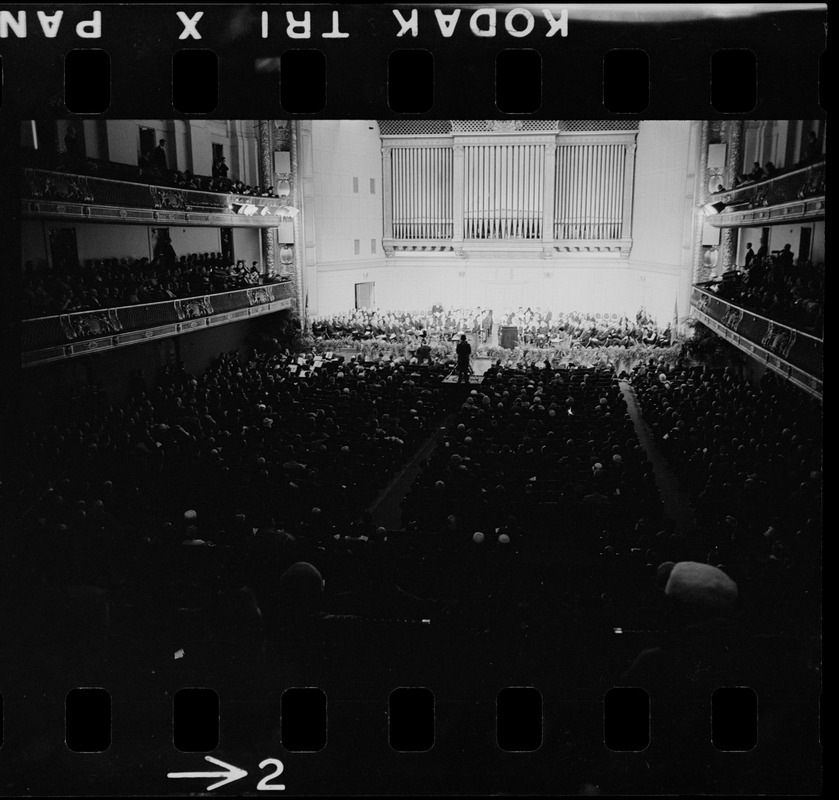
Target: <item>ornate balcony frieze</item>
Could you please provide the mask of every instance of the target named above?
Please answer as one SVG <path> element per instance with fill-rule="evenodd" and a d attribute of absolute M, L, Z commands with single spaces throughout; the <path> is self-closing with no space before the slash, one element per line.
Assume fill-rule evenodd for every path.
<path fill-rule="evenodd" d="M 254 316 L 291 308 L 293 304 L 293 287 L 288 281 L 215 294 L 160 302 L 78 312 L 25 320 L 21 324 L 22 361 L 24 366 L 54 361 L 99 350 L 111 349 L 163 337 L 174 336 L 206 327 L 238 321 Z"/>
<path fill-rule="evenodd" d="M 708 220 L 713 226 L 727 228 L 803 220 L 823 219 L 825 215 L 825 188 L 826 164 L 822 162 L 757 183 L 710 195 L 710 204 L 723 203 L 725 208 L 717 215 L 711 216 Z"/>
<path fill-rule="evenodd" d="M 739 348 L 814 395 L 821 397 L 823 378 L 823 341 L 813 336 L 736 306 L 698 286 L 694 286 L 691 295 L 691 315 Z"/>
<path fill-rule="evenodd" d="M 103 221 L 156 223 L 162 221 L 187 225 L 209 225 L 271 227 L 289 219 L 287 201 L 279 198 L 211 192 L 134 183 L 82 175 L 67 174 L 38 169 L 24 169 L 22 208 L 24 217 L 56 217 Z"/>

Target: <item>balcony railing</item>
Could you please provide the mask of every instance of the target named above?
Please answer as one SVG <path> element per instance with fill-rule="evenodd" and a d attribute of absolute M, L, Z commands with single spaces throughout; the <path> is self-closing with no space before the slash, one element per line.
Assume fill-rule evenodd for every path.
<path fill-rule="evenodd" d="M 693 286 L 690 305 L 698 318 L 743 350 L 756 356 L 768 366 L 810 391 L 820 395 L 823 378 L 823 341 L 815 337 L 736 306 L 718 297 L 700 286 Z"/>
<path fill-rule="evenodd" d="M 709 221 L 716 226 L 728 226 L 752 221 L 759 218 L 764 219 L 824 216 L 824 207 L 826 164 L 821 162 L 756 183 L 710 195 L 710 203 L 723 202 L 726 206 L 718 216 L 711 217 Z M 780 209 L 780 214 L 768 214 L 765 210 L 790 204 L 801 207 Z"/>
<path fill-rule="evenodd" d="M 89 217 L 91 206 L 101 206 L 119 209 L 141 209 L 154 212 L 162 211 L 232 215 L 241 220 L 243 215 L 233 212 L 236 207 L 256 206 L 255 213 L 247 217 L 249 224 L 277 225 L 287 201 L 279 198 L 246 196 L 229 193 L 218 193 L 120 181 L 84 175 L 56 172 L 39 169 L 24 169 L 23 188 L 24 211 L 31 213 L 55 211 L 61 206 L 77 206 L 88 207 L 83 213 Z"/>
<path fill-rule="evenodd" d="M 99 309 L 25 320 L 21 324 L 21 342 L 24 366 L 81 354 L 133 344 L 164 336 L 170 336 L 291 307 L 293 302 L 293 287 L 289 281 L 221 293 L 106 309 Z"/>

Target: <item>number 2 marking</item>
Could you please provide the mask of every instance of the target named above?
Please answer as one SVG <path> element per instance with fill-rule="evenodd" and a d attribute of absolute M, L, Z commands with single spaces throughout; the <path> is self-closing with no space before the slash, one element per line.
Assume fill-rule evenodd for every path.
<path fill-rule="evenodd" d="M 268 758 L 259 763 L 260 770 L 272 764 L 276 770 L 262 778 L 257 786 L 257 790 L 281 791 L 286 789 L 285 784 L 270 784 L 269 781 L 283 773 L 284 767 L 280 760 L 272 758 Z"/>

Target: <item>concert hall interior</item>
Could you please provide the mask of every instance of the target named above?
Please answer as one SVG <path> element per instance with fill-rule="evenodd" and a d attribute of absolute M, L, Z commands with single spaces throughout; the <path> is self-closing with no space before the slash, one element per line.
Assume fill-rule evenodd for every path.
<path fill-rule="evenodd" d="M 756 794 L 816 792 L 820 697 L 822 418 L 826 126 L 824 120 L 115 120 L 75 118 L 21 123 L 20 357 L 13 468 L 1 478 L 6 540 L 3 672 L 24 700 L 5 700 L 6 752 L 22 766 L 8 780 L 49 793 L 59 781 L 85 781 L 60 734 L 67 693 L 82 686 L 107 689 L 112 717 L 108 770 L 138 759 L 121 737 L 168 742 L 178 690 L 207 689 L 217 697 L 223 750 L 231 759 L 269 752 L 281 755 L 296 790 L 353 792 L 356 764 L 369 762 L 384 794 L 404 788 L 388 771 L 411 751 L 427 750 L 415 791 L 545 793 L 561 793 L 738 792 L 745 775 Z M 734 760 L 711 726 L 717 689 L 733 687 L 756 699 L 755 743 Z M 640 747 L 612 746 L 603 704 L 631 702 L 616 687 L 646 696 Z M 406 686 L 415 725 L 400 740 L 390 723 Z M 502 705 L 517 723 L 502 729 Z"/>

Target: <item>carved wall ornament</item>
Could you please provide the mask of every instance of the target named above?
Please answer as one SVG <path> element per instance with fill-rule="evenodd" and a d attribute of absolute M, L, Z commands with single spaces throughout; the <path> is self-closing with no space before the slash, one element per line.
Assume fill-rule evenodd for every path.
<path fill-rule="evenodd" d="M 87 203 L 95 202 L 87 178 L 81 176 L 40 173 L 33 173 L 30 179 L 30 191 L 33 198 L 38 199 Z"/>
<path fill-rule="evenodd" d="M 182 191 L 175 189 L 168 189 L 152 186 L 150 188 L 154 209 L 163 209 L 186 210 L 186 202 Z"/>
<path fill-rule="evenodd" d="M 208 295 L 201 298 L 194 298 L 183 300 L 175 300 L 174 303 L 176 312 L 180 320 L 191 319 L 212 315 L 214 312 Z"/>
<path fill-rule="evenodd" d="M 118 317 L 117 309 L 107 309 L 99 311 L 95 311 L 82 314 L 70 314 L 60 315 L 59 320 L 63 332 L 68 341 L 72 341 L 115 334 L 121 331 L 123 327 Z"/>
<path fill-rule="evenodd" d="M 498 132 L 506 132 L 522 130 L 522 120 L 485 120 L 486 129 L 489 131 Z"/>
<path fill-rule="evenodd" d="M 735 332 L 743 318 L 743 310 L 735 307 L 730 307 L 723 318 L 722 323 L 725 327 Z"/>
<path fill-rule="evenodd" d="M 787 359 L 797 337 L 796 331 L 778 325 L 772 322 L 770 322 L 766 333 L 761 342 L 763 347 L 783 358 Z"/>
<path fill-rule="evenodd" d="M 269 290 L 265 287 L 258 287 L 247 290 L 248 299 L 251 306 L 270 303 L 273 299 Z"/>
<path fill-rule="evenodd" d="M 698 311 L 705 312 L 710 304 L 710 300 L 709 296 L 705 294 L 701 294 L 697 301 L 695 305 Z"/>

